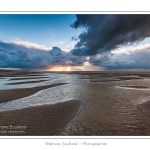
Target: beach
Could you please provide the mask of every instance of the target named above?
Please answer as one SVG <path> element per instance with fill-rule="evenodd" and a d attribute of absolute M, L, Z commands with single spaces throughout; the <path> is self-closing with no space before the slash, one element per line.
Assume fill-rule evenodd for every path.
<path fill-rule="evenodd" d="M 0 126 L 1 124 L 0 131 L 0 135 L 9 135 L 7 136 L 16 135 L 30 135 L 34 136 L 41 135 L 41 136 L 48 135 L 55 135 L 59 134 L 59 133 L 75 115 L 78 110 L 81 106 L 82 105 L 81 101 L 77 100 L 71 100 L 66 102 L 50 105 L 41 106 L 33 107 L 11 111 L 0 113 Z M 6 132 L 3 131 L 5 130 Z"/>
<path fill-rule="evenodd" d="M 25 136 L 30 135 L 38 136 L 43 135 L 50 135 L 73 136 L 77 135 L 82 136 L 122 136 L 126 135 L 131 136 L 142 135 L 150 135 L 150 131 L 149 127 L 150 119 L 149 111 L 150 107 L 149 103 L 150 99 L 149 90 L 150 92 L 150 72 L 128 71 L 112 72 L 114 71 L 90 72 L 39 72 L 3 71 L 0 74 L 0 80 L 1 84 L 0 88 L 0 135 L 4 135 L 9 136 L 14 135 L 16 136 L 21 135 Z"/>

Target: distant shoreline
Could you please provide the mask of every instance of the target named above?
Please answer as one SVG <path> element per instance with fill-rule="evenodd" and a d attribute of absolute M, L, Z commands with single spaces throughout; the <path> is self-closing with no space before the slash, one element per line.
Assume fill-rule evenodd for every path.
<path fill-rule="evenodd" d="M 39 75 L 38 76 L 41 74 L 42 76 L 42 73 L 55 73 L 70 74 L 109 74 L 118 75 L 116 74 L 120 75 L 124 74 L 133 75 L 138 74 L 136 75 L 140 74 L 138 75 L 145 74 L 149 74 L 150 76 L 150 70 L 124 70 L 121 71 L 117 70 L 113 71 L 115 70 L 108 71 L 110 70 L 106 71 L 30 71 L 20 70 L 0 69 L 0 77 L 10 76 L 14 76 L 16 75 L 21 76 L 25 75 L 32 76 L 36 75 L 35 76 Z"/>

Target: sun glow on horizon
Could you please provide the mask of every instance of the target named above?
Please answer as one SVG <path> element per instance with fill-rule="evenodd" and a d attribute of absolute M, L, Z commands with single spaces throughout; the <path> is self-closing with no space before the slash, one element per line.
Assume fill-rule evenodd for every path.
<path fill-rule="evenodd" d="M 66 71 L 71 71 L 71 67 L 69 65 L 66 69 Z"/>
<path fill-rule="evenodd" d="M 55 66 L 51 66 L 48 70 L 49 71 L 72 71 L 70 66 L 65 66 L 57 65 L 53 65 Z"/>
<path fill-rule="evenodd" d="M 83 62 L 85 63 L 81 66 L 69 66 L 55 65 L 49 67 L 46 71 L 57 71 L 55 72 L 59 71 L 57 72 L 61 71 L 59 72 L 63 71 L 61 72 L 65 71 L 68 72 L 66 71 L 70 72 L 68 71 L 94 71 L 101 70 L 105 70 L 105 68 L 98 66 L 93 66 L 88 62 Z"/>

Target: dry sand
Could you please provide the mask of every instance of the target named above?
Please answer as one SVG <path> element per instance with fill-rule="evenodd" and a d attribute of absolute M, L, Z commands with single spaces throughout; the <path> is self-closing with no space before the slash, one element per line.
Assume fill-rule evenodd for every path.
<path fill-rule="evenodd" d="M 55 84 L 49 85 L 37 87 L 32 88 L 18 89 L 4 90 L 0 90 L 0 102 L 4 102 L 12 100 L 21 98 L 29 96 L 38 92 L 45 89 L 61 85 L 68 84 L 66 83 L 57 83 Z"/>
<path fill-rule="evenodd" d="M 72 100 L 61 103 L 53 104 L 51 105 L 39 106 L 21 109 L 5 112 L 0 113 L 0 135 L 37 135 L 35 136 L 44 135 L 55 135 L 59 134 L 59 133 L 75 115 L 77 111 L 78 111 L 82 104 L 82 102 L 78 100 Z M 4 125 L 5 127 L 5 131 L 7 132 L 4 132 Z M 9 129 L 13 127 L 13 129 Z"/>

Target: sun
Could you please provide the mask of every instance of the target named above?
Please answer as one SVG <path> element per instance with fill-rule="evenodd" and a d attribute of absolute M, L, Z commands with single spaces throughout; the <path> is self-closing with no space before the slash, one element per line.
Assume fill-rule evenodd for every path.
<path fill-rule="evenodd" d="M 71 67 L 69 66 L 64 70 L 67 71 L 71 71 Z"/>

